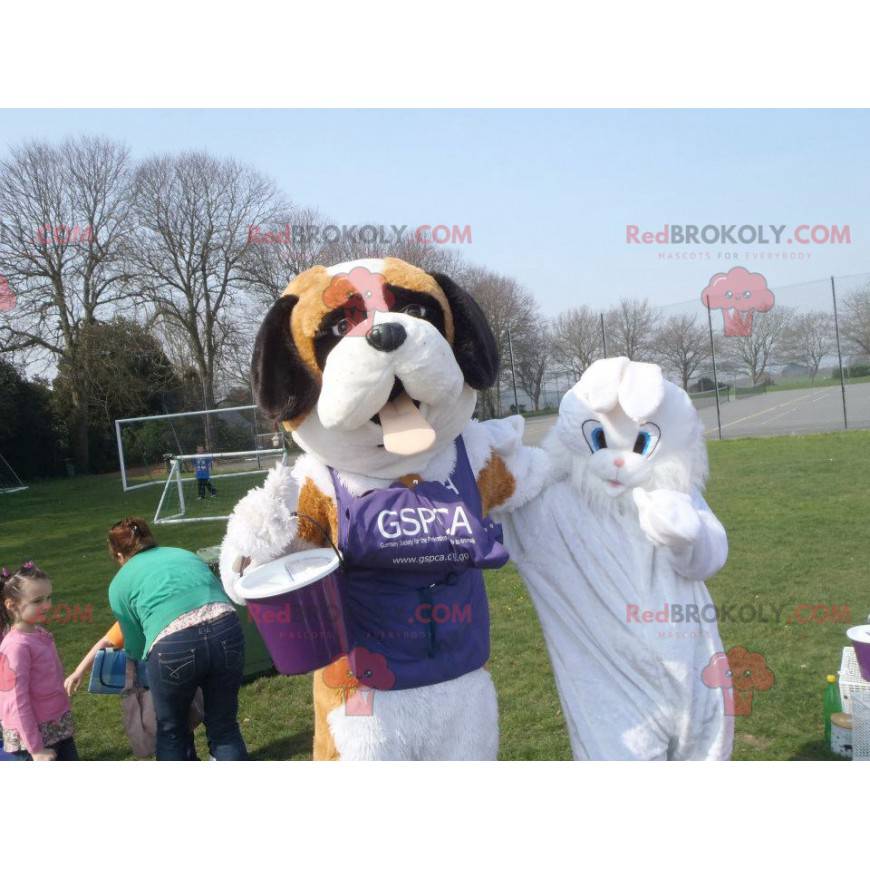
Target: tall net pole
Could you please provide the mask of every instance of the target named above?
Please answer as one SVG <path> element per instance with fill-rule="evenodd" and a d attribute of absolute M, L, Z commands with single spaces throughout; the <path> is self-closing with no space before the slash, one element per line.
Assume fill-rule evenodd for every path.
<path fill-rule="evenodd" d="M 705 295 L 705 301 L 708 317 L 708 326 L 714 377 L 714 385 L 715 399 L 717 418 L 718 438 L 722 441 L 722 431 L 720 405 L 718 379 L 714 341 L 713 336 L 711 311 L 709 301 L 709 295 Z"/>
<path fill-rule="evenodd" d="M 844 428 L 848 430 L 847 408 L 845 388 L 845 380 L 842 357 L 838 321 L 837 300 L 834 275 L 830 277 L 833 301 L 836 342 L 837 347 L 842 397 Z"/>
<path fill-rule="evenodd" d="M 509 351 L 511 363 L 511 371 L 515 404 L 515 413 L 520 414 L 515 373 L 515 364 L 512 346 L 512 341 L 510 328 L 508 328 L 507 332 Z"/>

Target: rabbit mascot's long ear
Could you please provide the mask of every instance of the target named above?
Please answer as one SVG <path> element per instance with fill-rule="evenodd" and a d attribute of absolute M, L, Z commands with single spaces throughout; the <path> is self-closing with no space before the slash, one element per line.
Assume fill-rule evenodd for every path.
<path fill-rule="evenodd" d="M 631 362 L 626 356 L 597 360 L 584 373 L 576 388 L 581 399 L 594 411 L 610 412 L 619 404 L 627 416 L 639 422 L 646 420 L 658 409 L 664 398 L 664 378 L 659 366 L 647 363 Z"/>

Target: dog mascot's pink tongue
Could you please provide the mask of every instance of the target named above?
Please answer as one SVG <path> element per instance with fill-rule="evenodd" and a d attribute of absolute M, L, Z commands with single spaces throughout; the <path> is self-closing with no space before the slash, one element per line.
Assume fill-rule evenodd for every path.
<path fill-rule="evenodd" d="M 473 422 L 477 391 L 495 384 L 498 364 L 497 346 L 483 313 L 472 298 L 445 275 L 431 274 L 395 258 L 384 258 L 310 269 L 296 277 L 265 317 L 255 345 L 252 378 L 259 406 L 288 432 L 303 452 L 292 467 L 276 466 L 262 486 L 241 499 L 230 518 L 221 554 L 221 575 L 227 592 L 238 601 L 240 573 L 294 551 L 327 545 L 324 529 L 344 554 L 340 584 L 348 644 L 347 654 L 314 673 L 315 759 L 493 759 L 498 750 L 498 718 L 494 686 L 485 665 L 489 655 L 489 617 L 482 570 L 507 561 L 499 527 L 488 516 L 494 506 L 510 509 L 534 494 L 523 481 L 544 479 L 544 453 L 521 448 L 522 420 Z M 432 613 L 462 614 L 436 624 Z"/>
<path fill-rule="evenodd" d="M 394 401 L 386 403 L 379 412 L 383 434 L 383 444 L 386 451 L 399 455 L 412 456 L 428 450 L 435 443 L 436 433 L 413 403 L 409 396 L 403 393 Z"/>

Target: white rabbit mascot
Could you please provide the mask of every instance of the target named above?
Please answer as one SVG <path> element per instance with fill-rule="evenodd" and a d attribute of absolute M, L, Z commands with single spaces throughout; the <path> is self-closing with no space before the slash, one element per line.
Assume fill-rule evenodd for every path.
<path fill-rule="evenodd" d="M 708 469 L 702 423 L 686 392 L 664 379 L 659 367 L 618 357 L 596 361 L 561 401 L 558 422 L 543 444 L 551 459 L 553 479 L 537 498 L 511 513 L 499 515 L 510 551 L 529 588 L 543 628 L 575 759 L 727 759 L 732 749 L 733 719 L 725 714 L 722 690 L 706 686 L 701 673 L 722 648 L 713 604 L 704 582 L 724 565 L 727 555 L 726 533 L 701 496 Z"/>

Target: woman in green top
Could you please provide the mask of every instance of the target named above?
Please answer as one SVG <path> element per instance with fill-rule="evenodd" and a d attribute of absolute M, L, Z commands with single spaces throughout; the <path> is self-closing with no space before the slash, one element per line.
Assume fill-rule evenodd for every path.
<path fill-rule="evenodd" d="M 109 603 L 122 628 L 127 656 L 145 660 L 157 719 L 157 760 L 190 760 L 188 714 L 197 686 L 203 689 L 205 724 L 211 755 L 218 760 L 245 760 L 248 754 L 238 724 L 238 697 L 244 665 L 244 637 L 236 611 L 206 564 L 190 551 L 158 546 L 145 520 L 131 516 L 115 524 L 108 533 L 109 554 L 121 567 L 109 586 Z"/>

